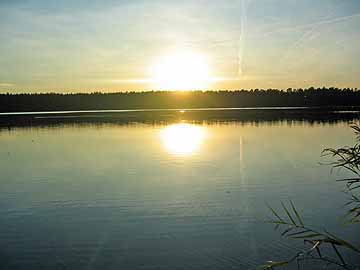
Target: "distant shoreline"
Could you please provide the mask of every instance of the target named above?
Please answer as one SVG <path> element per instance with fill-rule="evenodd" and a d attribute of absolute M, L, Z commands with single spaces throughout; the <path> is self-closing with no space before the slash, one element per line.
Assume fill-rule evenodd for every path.
<path fill-rule="evenodd" d="M 274 89 L 262 90 L 257 89 L 253 90 L 225 91 L 164 91 L 142 92 L 100 93 L 76 94 L 58 94 L 54 93 L 42 94 L 0 94 L 0 112 L 4 113 L 33 112 L 73 112 L 96 111 L 129 111 L 187 109 L 187 110 L 204 109 L 224 110 L 258 108 L 262 109 L 285 108 L 323 108 L 356 106 L 360 106 L 360 90 L 347 88 L 342 89 L 334 88 L 315 88 L 311 87 L 307 89 L 296 89 L 278 90 Z"/>
<path fill-rule="evenodd" d="M 223 107 L 219 108 L 213 107 L 215 108 L 194 108 L 172 109 L 138 109 L 110 110 L 112 109 L 106 110 L 85 110 L 63 111 L 36 111 L 32 112 L 28 111 L 20 112 L 0 112 L 0 116 L 31 115 L 46 115 L 51 114 L 51 115 L 73 114 L 104 113 L 115 113 L 138 112 L 151 112 L 172 111 L 176 112 L 177 111 L 183 112 L 200 111 L 233 111 L 240 110 L 238 111 L 245 110 L 303 110 L 316 109 L 327 110 L 332 111 L 336 109 L 336 107 L 251 107 L 229 108 Z M 349 109 L 354 112 L 360 112 L 360 107 L 352 106 L 345 107 L 343 106 L 339 106 L 338 109 L 345 112 Z M 353 110 L 357 108 L 359 110 Z"/>
<path fill-rule="evenodd" d="M 324 106 L 302 107 L 278 107 L 250 107 L 228 108 L 224 107 L 218 108 L 188 108 L 176 109 L 178 108 L 170 109 L 138 109 L 110 110 L 85 110 L 63 111 L 30 111 L 8 112 L 0 112 L 0 116 L 15 116 L 38 115 L 61 115 L 84 114 L 114 113 L 148 112 L 179 112 L 184 113 L 184 112 L 207 111 L 248 111 L 257 111 L 288 110 L 292 111 L 299 110 L 309 110 L 330 111 L 340 113 L 360 113 L 360 106 Z"/>

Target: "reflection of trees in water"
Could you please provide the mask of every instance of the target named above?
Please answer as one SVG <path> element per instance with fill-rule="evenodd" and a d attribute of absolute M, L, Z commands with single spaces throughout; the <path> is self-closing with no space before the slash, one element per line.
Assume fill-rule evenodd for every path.
<path fill-rule="evenodd" d="M 207 110 L 184 110 L 186 111 L 174 110 L 138 111 L 116 112 L 89 112 L 83 113 L 79 112 L 75 113 L 42 114 L 14 115 L 0 115 L 0 130 L 17 127 L 54 127 L 75 126 L 79 127 L 84 126 L 125 125 L 145 124 L 156 125 L 165 125 L 185 121 L 191 123 L 216 125 L 219 124 L 262 125 L 292 125 L 302 123 L 309 125 L 330 124 L 345 121 L 353 121 L 359 119 L 359 113 L 355 108 L 350 108 L 351 112 L 346 108 L 338 108 L 334 109 L 330 108 L 284 109 L 268 109 Z"/>

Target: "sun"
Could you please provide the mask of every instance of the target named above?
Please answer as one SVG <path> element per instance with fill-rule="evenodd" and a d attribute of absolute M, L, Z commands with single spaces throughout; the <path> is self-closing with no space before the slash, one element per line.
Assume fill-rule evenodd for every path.
<path fill-rule="evenodd" d="M 156 89 L 163 90 L 203 90 L 208 89 L 211 81 L 208 61 L 206 57 L 202 54 L 194 52 L 176 52 L 160 58 L 151 69 L 152 80 Z"/>

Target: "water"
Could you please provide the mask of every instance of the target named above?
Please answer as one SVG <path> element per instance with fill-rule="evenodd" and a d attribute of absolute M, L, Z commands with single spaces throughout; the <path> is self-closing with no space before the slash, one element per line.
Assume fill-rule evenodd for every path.
<path fill-rule="evenodd" d="M 153 124 L 79 123 L 0 129 L 0 166 L 1 170 L 0 189 L 0 269 L 232 269 L 254 269 L 267 260 L 279 260 L 291 257 L 303 246 L 301 242 L 285 240 L 269 225 L 259 221 L 269 214 L 265 202 L 279 208 L 279 200 L 293 199 L 307 223 L 316 226 L 326 226 L 329 230 L 355 242 L 359 240 L 353 227 L 340 225 L 346 198 L 341 192 L 343 186 L 334 180 L 345 174 L 337 172 L 330 174 L 328 166 L 320 165 L 322 148 L 352 145 L 354 138 L 346 120 L 332 123 L 286 122 L 282 121 L 253 123 L 237 121 L 196 123 L 176 122 Z"/>

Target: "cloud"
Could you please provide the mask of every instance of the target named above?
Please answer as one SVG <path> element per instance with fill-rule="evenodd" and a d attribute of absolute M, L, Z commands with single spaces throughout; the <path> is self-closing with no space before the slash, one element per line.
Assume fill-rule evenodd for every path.
<path fill-rule="evenodd" d="M 95 81 L 103 83 L 120 84 L 145 84 L 154 82 L 154 79 L 148 78 L 136 78 L 132 79 L 99 79 Z"/>
<path fill-rule="evenodd" d="M 12 83 L 1 83 L 0 81 L 0 87 L 12 87 L 16 85 Z"/>

